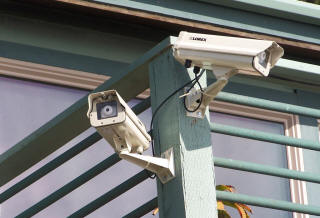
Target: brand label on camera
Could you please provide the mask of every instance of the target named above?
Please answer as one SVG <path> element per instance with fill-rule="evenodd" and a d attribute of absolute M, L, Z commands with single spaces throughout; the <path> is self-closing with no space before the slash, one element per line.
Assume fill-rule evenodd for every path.
<path fill-rule="evenodd" d="M 190 37 L 190 40 L 198 41 L 202 41 L 206 42 L 206 38 L 202 37 Z"/>

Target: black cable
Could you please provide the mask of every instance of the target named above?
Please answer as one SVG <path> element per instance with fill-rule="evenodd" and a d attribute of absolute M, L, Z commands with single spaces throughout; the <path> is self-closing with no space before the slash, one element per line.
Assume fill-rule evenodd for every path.
<path fill-rule="evenodd" d="M 202 75 L 204 71 L 204 68 L 198 77 L 197 74 L 195 75 L 197 79 L 196 78 L 196 83 L 197 83 L 202 93 L 203 91 L 202 86 L 201 85 L 199 81 L 199 80 Z"/>
<path fill-rule="evenodd" d="M 190 84 L 192 84 L 190 89 L 188 89 L 187 93 L 193 88 L 196 83 L 198 83 L 202 91 L 202 88 L 200 84 L 199 83 L 199 78 L 201 77 L 204 72 L 204 70 L 203 69 L 199 76 L 196 75 L 195 78 L 190 81 L 189 81 L 182 86 L 177 89 L 162 101 L 155 110 L 155 112 L 153 113 L 150 125 L 150 132 L 152 129 L 151 140 L 152 152 L 153 156 L 155 156 L 154 147 L 153 139 L 154 135 L 152 127 L 155 116 L 157 113 L 166 102 L 173 96 L 182 89 Z M 153 173 L 151 174 L 149 174 L 149 178 L 153 179 L 157 176 Z M 201 105 L 201 102 L 200 103 Z"/>
<path fill-rule="evenodd" d="M 191 84 L 197 80 L 197 78 L 195 78 L 190 81 L 189 81 L 182 86 L 180 87 L 172 93 L 165 99 L 162 101 L 156 109 L 152 116 L 152 117 L 150 125 L 150 130 L 152 129 L 153 123 L 155 116 L 162 106 L 174 95 L 182 89 L 188 85 Z M 152 131 L 152 141 L 151 139 L 152 151 L 154 157 L 155 155 L 154 150 L 153 137 L 154 133 Z M 204 73 L 202 72 L 200 76 Z M 193 87 L 195 83 L 194 83 L 192 87 Z"/>
<path fill-rule="evenodd" d="M 152 129 L 151 139 L 151 143 L 152 151 L 153 156 L 155 156 L 154 148 L 153 137 L 154 135 L 152 127 L 155 116 L 162 106 L 174 95 L 182 89 L 191 83 L 193 83 L 196 79 L 196 78 L 192 80 L 187 82 L 187 83 L 180 87 L 176 90 L 160 103 L 160 104 L 156 109 L 152 116 L 151 122 L 150 125 L 150 130 Z M 153 179 L 157 177 L 156 176 L 154 173 L 150 174 L 149 173 L 150 173 L 148 170 L 149 177 L 149 178 Z"/>
<path fill-rule="evenodd" d="M 191 113 L 195 112 L 196 111 L 200 108 L 203 98 L 203 94 L 201 92 L 201 96 L 197 107 L 193 110 L 188 109 L 185 102 L 186 100 L 186 95 L 184 98 L 184 106 L 185 110 Z"/>
<path fill-rule="evenodd" d="M 193 83 L 193 84 L 187 91 L 188 94 L 189 92 L 192 88 L 193 88 L 196 83 L 198 84 L 201 91 L 201 96 L 198 103 L 198 106 L 193 110 L 188 109 L 186 105 L 186 95 L 183 100 L 185 110 L 192 113 L 196 111 L 200 108 L 203 98 L 203 94 L 202 92 L 204 91 L 200 83 L 199 82 L 200 77 L 201 77 L 204 72 L 204 69 L 203 69 L 198 77 L 197 74 L 195 79 L 197 80 Z"/>
<path fill-rule="evenodd" d="M 205 70 L 203 69 L 199 75 L 195 74 L 195 80 L 186 92 L 186 93 L 190 93 L 188 92 L 194 87 L 197 82 L 200 87 L 202 92 L 203 90 L 200 83 L 199 84 L 199 80 L 203 74 Z"/>

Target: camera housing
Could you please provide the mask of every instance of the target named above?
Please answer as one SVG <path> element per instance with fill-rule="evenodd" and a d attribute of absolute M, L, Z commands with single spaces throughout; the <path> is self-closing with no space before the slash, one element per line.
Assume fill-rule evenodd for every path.
<path fill-rule="evenodd" d="M 214 66 L 225 67 L 232 69 L 250 71 L 258 75 L 268 76 L 270 70 L 275 64 L 279 58 L 283 56 L 284 51 L 276 42 L 267 40 L 261 40 L 233 37 L 192 33 L 182 31 L 173 46 L 175 58 L 184 65 L 187 59 L 191 61 L 191 66 L 197 66 L 206 69 L 213 70 Z"/>
<path fill-rule="evenodd" d="M 88 98 L 89 107 L 87 115 L 90 119 L 91 126 L 95 127 L 101 136 L 107 140 L 117 153 L 123 151 L 127 151 L 130 153 L 138 153 L 140 154 L 148 148 L 152 137 L 148 134 L 144 125 L 116 91 L 114 90 L 109 90 L 107 91 L 90 94 Z"/>
<path fill-rule="evenodd" d="M 249 71 L 251 75 L 265 76 L 269 75 L 270 70 L 283 55 L 284 53 L 283 49 L 274 41 L 250 39 L 244 38 L 223 36 L 192 33 L 181 31 L 173 47 L 173 54 L 177 61 L 185 65 L 186 68 L 194 67 L 211 70 L 216 78 L 216 82 L 210 85 L 202 91 L 200 89 L 192 88 L 189 92 L 185 94 L 185 105 L 187 109 L 187 115 L 192 117 L 203 118 L 205 114 L 206 109 L 209 104 L 221 90 L 225 87 L 229 80 L 229 78 L 239 73 L 239 71 Z"/>
<path fill-rule="evenodd" d="M 93 93 L 88 96 L 88 109 L 87 116 L 90 120 L 91 126 L 95 127 L 99 133 L 114 149 L 119 155 L 119 157 L 150 171 L 156 173 L 162 183 L 166 183 L 175 177 L 173 149 L 172 148 L 162 153 L 161 157 L 155 157 L 142 155 L 143 151 L 147 150 L 151 141 L 151 138 L 144 125 L 136 115 L 120 96 L 116 90 L 108 90 L 108 91 Z"/>

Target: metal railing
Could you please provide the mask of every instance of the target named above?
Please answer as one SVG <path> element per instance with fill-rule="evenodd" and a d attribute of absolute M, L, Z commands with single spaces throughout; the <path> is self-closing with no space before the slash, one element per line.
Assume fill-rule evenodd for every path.
<path fill-rule="evenodd" d="M 0 204 L 11 197 L 75 156 L 102 138 L 98 133 L 94 133 L 36 171 L 20 181 L 0 194 Z M 121 160 L 116 153 L 101 162 L 62 187 L 37 203 L 20 214 L 16 217 L 31 217 L 88 181 Z M 285 136 L 279 135 L 214 123 L 210 123 L 210 128 L 212 132 L 275 143 L 281 145 L 291 146 L 318 151 L 320 151 L 320 143 L 303 139 L 298 139 Z M 215 166 L 244 171 L 268 175 L 292 179 L 296 179 L 316 183 L 320 183 L 320 176 L 311 173 L 292 170 L 259 164 L 236 160 L 214 157 Z M 320 215 L 320 207 L 299 204 L 271 199 L 232 193 L 217 191 L 217 199 L 243 203 L 251 205 L 276 209 L 316 215 Z M 219 93 L 219 100 L 225 100 L 229 102 L 290 113 L 320 118 L 320 110 L 317 110 L 304 107 L 276 102 L 270 103 L 271 101 L 249 97 L 226 93 Z M 142 171 L 70 215 L 70 217 L 81 217 L 87 215 L 125 192 L 148 178 L 148 174 L 146 170 Z M 157 206 L 157 199 L 156 197 L 125 216 L 126 217 L 136 217 L 141 216 L 149 212 Z M 138 114 L 150 107 L 150 98 L 147 98 L 132 108 L 134 112 Z"/>
<path fill-rule="evenodd" d="M 312 150 L 316 151 L 320 151 L 320 143 L 318 142 L 302 139 L 298 139 L 290 137 L 253 130 L 214 123 L 210 123 L 210 130 L 213 132 L 245 138 L 269 142 L 278 144 L 281 146 L 290 146 Z M 304 172 L 271 166 L 243 161 L 214 157 L 214 162 L 215 166 L 237 170 L 285 178 L 300 180 L 320 184 L 320 176 L 308 172 Z M 216 191 L 217 200 L 223 200 L 247 204 L 262 207 L 288 211 L 316 215 L 320 215 L 320 206 L 305 205 L 279 200 L 246 195 L 220 191 Z M 288 113 L 312 117 L 320 119 L 320 110 L 288 104 L 266 100 L 229 93 L 221 92 L 216 99 L 223 101 L 249 106 L 271 110 Z M 126 218 L 142 216 L 157 206 L 156 197 L 125 216 Z"/>
<path fill-rule="evenodd" d="M 46 164 L 25 178 L 15 184 L 0 194 L 0 204 L 7 200 L 30 185 L 49 173 L 50 172 L 91 146 L 102 138 L 97 132 L 95 132 L 62 154 Z M 117 154 L 113 154 L 90 169 L 85 172 L 62 187 L 26 210 L 16 216 L 18 217 L 31 217 L 60 199 L 83 184 L 120 161 L 121 160 Z M 88 214 L 97 209 L 97 205 L 101 206 L 115 198 L 136 185 L 148 178 L 149 174 L 144 170 L 113 189 L 109 192 L 94 201 L 71 215 L 71 217 L 79 217 L 79 214 Z M 133 107 L 132 110 L 137 114 L 138 114 L 146 110 L 150 105 L 150 97 L 145 99 Z"/>

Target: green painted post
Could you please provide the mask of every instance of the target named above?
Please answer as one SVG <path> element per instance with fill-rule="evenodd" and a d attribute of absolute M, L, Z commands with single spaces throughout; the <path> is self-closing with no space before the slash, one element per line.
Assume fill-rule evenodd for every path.
<path fill-rule="evenodd" d="M 199 119 L 187 117 L 182 102 L 182 98 L 178 97 L 184 92 L 181 91 L 176 94 L 160 109 L 155 118 L 153 130 L 156 154 L 158 155 L 173 146 L 174 152 L 176 177 L 172 180 L 165 184 L 161 184 L 158 180 L 158 202 L 161 218 L 191 217 L 212 218 L 217 217 L 213 159 L 210 135 L 209 118 L 208 111 L 204 119 Z M 177 89 L 194 77 L 192 70 L 187 70 L 173 58 L 172 49 L 169 49 L 149 63 L 150 86 L 151 92 L 151 102 L 153 113 L 163 100 Z M 206 74 L 203 74 L 200 82 L 204 87 L 206 84 Z"/>

